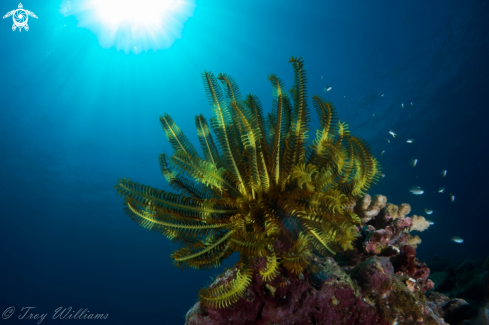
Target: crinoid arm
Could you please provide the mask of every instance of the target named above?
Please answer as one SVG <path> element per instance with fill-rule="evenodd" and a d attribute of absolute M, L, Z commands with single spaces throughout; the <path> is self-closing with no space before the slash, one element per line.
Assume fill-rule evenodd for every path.
<path fill-rule="evenodd" d="M 266 257 L 266 265 L 264 269 L 259 271 L 264 281 L 269 281 L 273 279 L 277 276 L 279 275 L 278 266 L 279 268 L 279 259 L 280 259 L 276 254 L 272 245 L 267 246 L 269 252 L 267 256 Z"/>
<path fill-rule="evenodd" d="M 210 288 L 202 289 L 199 293 L 199 295 L 204 304 L 213 308 L 220 308 L 227 307 L 240 299 L 243 295 L 247 287 L 251 283 L 253 272 L 252 268 L 246 268 L 241 270 L 237 269 L 234 279 L 227 283 Z"/>

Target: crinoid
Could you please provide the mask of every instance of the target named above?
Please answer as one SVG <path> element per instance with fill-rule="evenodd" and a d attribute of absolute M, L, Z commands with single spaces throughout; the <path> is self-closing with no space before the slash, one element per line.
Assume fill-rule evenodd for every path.
<path fill-rule="evenodd" d="M 159 161 L 163 175 L 178 194 L 163 191 L 125 179 L 120 179 L 115 187 L 118 193 L 125 197 L 125 212 L 141 226 L 160 233 L 184 246 L 170 255 L 177 267 L 202 269 L 219 266 L 221 261 L 235 252 L 240 252 L 239 271 L 232 281 L 223 285 L 201 290 L 199 294 L 202 302 L 208 306 L 218 308 L 232 304 L 240 298 L 252 279 L 254 261 L 262 257 L 267 263 L 259 271 L 264 281 L 269 281 L 279 274 L 279 268 L 283 267 L 298 275 L 309 264 L 312 250 L 325 254 L 332 254 L 353 248 L 351 243 L 357 236 L 356 225 L 360 225 L 360 219 L 349 208 L 353 201 L 360 198 L 379 175 L 379 164 L 364 141 L 350 134 L 347 125 L 338 120 L 333 106 L 318 96 L 313 96 L 313 104 L 319 116 L 320 127 L 313 142 L 308 145 L 309 117 L 306 93 L 306 75 L 302 59 L 291 57 L 295 75 L 294 85 L 287 95 L 283 83 L 274 73 L 268 77 L 273 87 L 273 109 L 265 118 L 260 101 L 256 96 L 248 95 L 243 99 L 237 85 L 231 77 L 221 73 L 217 78 L 208 71 L 202 75 L 207 95 L 213 114 L 209 126 L 203 115 L 196 116 L 196 125 L 203 158 L 167 113 L 159 119 L 171 145 L 175 151 L 172 157 L 161 154 Z M 215 132 L 215 139 L 210 132 L 210 128 Z"/>

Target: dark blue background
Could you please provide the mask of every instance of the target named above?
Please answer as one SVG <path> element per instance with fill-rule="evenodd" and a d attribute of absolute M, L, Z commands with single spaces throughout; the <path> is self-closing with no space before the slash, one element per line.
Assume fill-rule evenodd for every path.
<path fill-rule="evenodd" d="M 78 28 L 75 16 L 64 17 L 58 12 L 60 1 L 34 1 L 22 4 L 38 15 L 28 32 L 11 32 L 11 20 L 0 21 L 0 313 L 10 306 L 32 306 L 51 315 L 57 307 L 88 308 L 92 313 L 110 313 L 104 324 L 183 324 L 186 311 L 195 303 L 197 291 L 221 270 L 206 272 L 177 270 L 168 256 L 178 247 L 160 235 L 137 226 L 122 211 L 122 200 L 112 191 L 117 179 L 122 177 L 163 189 L 169 189 L 158 168 L 158 154 L 172 152 L 157 118 L 168 112 L 193 142 L 197 142 L 193 116 L 201 113 L 211 117 L 200 75 L 205 70 L 228 73 L 238 82 L 242 93 L 258 94 L 267 111 L 271 108 L 272 93 L 267 74 L 276 72 L 290 88 L 293 75 L 288 59 L 293 55 L 305 59 L 309 82 L 309 95 L 321 94 L 336 105 L 341 119 L 349 124 L 352 132 L 368 140 L 375 154 L 386 151 L 379 159 L 386 176 L 369 193 L 386 195 L 391 203 L 411 203 L 414 214 L 424 215 L 424 208 L 433 209 L 434 226 L 420 235 L 423 240 L 417 255 L 425 261 L 440 253 L 453 260 L 486 256 L 489 247 L 488 180 L 487 156 L 489 89 L 489 6 L 487 1 L 454 0 L 422 1 L 254 1 L 197 1 L 196 10 L 183 29 L 183 36 L 169 49 L 135 55 L 100 47 L 95 36 L 88 29 Z M 0 1 L 0 11 L 7 12 L 17 7 L 16 1 Z M 413 186 L 421 186 L 426 193 L 415 197 L 407 191 Z M 458 234 L 466 241 L 457 245 L 449 239 Z M 314 138 L 317 120 L 313 109 L 311 134 Z M 416 169 L 408 165 L 412 157 L 419 159 Z M 391 128 L 399 135 L 395 140 L 387 133 Z M 445 194 L 436 193 L 439 186 L 447 186 Z M 448 201 L 449 192 L 456 196 L 455 204 Z M 449 170 L 446 179 L 439 176 L 442 169 Z M 334 87 L 328 94 L 322 91 L 327 85 Z M 407 138 L 415 138 L 414 144 L 406 144 Z M 47 319 L 42 324 L 61 323 Z M 1 323 L 17 323 L 13 318 Z M 37 323 L 27 319 L 18 323 Z"/>

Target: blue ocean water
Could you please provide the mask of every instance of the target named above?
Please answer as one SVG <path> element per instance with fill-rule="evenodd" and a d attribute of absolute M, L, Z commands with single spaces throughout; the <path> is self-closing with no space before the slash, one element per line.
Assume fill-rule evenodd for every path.
<path fill-rule="evenodd" d="M 123 200 L 112 190 L 118 179 L 124 177 L 165 190 L 171 190 L 159 171 L 158 154 L 173 153 L 157 118 L 167 112 L 197 147 L 194 115 L 211 116 L 200 75 L 205 71 L 231 74 L 244 94 L 253 93 L 260 98 L 266 111 L 271 110 L 272 92 L 267 76 L 275 72 L 290 88 L 294 76 L 288 60 L 293 55 L 305 59 L 309 95 L 318 94 L 333 102 L 341 120 L 349 124 L 351 132 L 367 140 L 381 163 L 384 176 L 368 193 L 385 195 L 392 204 L 411 203 L 412 214 L 425 215 L 424 209 L 432 209 L 433 227 L 420 234 L 423 241 L 418 248 L 418 257 L 426 262 L 438 253 L 454 260 L 487 256 L 489 220 L 486 209 L 488 176 L 489 28 L 489 3 L 485 1 L 302 1 L 196 1 L 195 9 L 183 26 L 180 37 L 167 49 L 125 52 L 114 46 L 102 46 L 95 32 L 80 25 L 79 16 L 62 14 L 62 1 L 23 1 L 24 6 L 40 18 L 29 18 L 30 31 L 13 32 L 11 17 L 0 22 L 1 91 L 0 96 L 0 313 L 14 305 L 18 316 L 22 307 L 31 306 L 33 312 L 53 314 L 58 307 L 86 308 L 92 313 L 110 314 L 103 324 L 183 324 L 186 311 L 195 303 L 198 290 L 223 268 L 211 271 L 177 270 L 168 256 L 178 247 L 165 238 L 136 225 L 122 210 Z M 17 8 L 18 2 L 2 0 L 0 9 L 5 13 Z M 311 108 L 311 138 L 318 126 L 315 111 Z M 407 191 L 414 186 L 421 186 L 426 193 L 416 197 Z M 11 317 L 4 324 L 38 322 Z M 462 245 L 451 241 L 453 235 L 464 238 Z M 412 158 L 419 159 L 415 169 L 409 164 Z M 64 320 L 75 323 L 90 323 L 86 320 Z M 441 186 L 447 187 L 443 195 L 436 192 Z M 455 194 L 455 203 L 448 200 L 449 193 Z M 43 325 L 62 321 L 45 319 Z M 440 171 L 447 170 L 447 178 L 441 178 Z M 389 129 L 398 134 L 395 139 L 388 133 Z M 233 265 L 233 258 L 222 266 Z"/>

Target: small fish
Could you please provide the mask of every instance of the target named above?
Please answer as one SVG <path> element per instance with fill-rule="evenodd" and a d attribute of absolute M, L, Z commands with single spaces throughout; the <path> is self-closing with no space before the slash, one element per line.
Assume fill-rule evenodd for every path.
<path fill-rule="evenodd" d="M 401 107 L 404 108 L 404 104 L 402 102 Z"/>
<path fill-rule="evenodd" d="M 443 193 L 445 189 L 445 187 L 440 187 L 438 191 L 438 193 Z"/>
<path fill-rule="evenodd" d="M 419 187 L 414 187 L 408 191 L 415 195 L 420 195 L 424 193 L 424 191 Z"/>
<path fill-rule="evenodd" d="M 383 179 L 386 175 L 384 173 L 381 173 L 380 175 Z"/>
<path fill-rule="evenodd" d="M 413 143 L 414 141 L 414 139 L 409 139 L 408 138 L 407 143 Z"/>
<path fill-rule="evenodd" d="M 435 223 L 435 222 L 428 219 L 424 219 L 429 222 L 430 225 L 434 225 Z"/>
<path fill-rule="evenodd" d="M 396 133 L 394 131 L 391 130 L 387 133 L 391 134 L 394 138 L 396 137 Z"/>
<path fill-rule="evenodd" d="M 450 197 L 450 201 L 453 203 L 455 200 L 455 194 L 454 196 L 451 192 L 449 196 Z"/>
<path fill-rule="evenodd" d="M 384 94 L 382 94 L 381 97 L 384 97 Z"/>
<path fill-rule="evenodd" d="M 332 88 L 333 87 L 329 86 L 325 88 L 324 87 L 324 92 L 329 92 Z"/>
<path fill-rule="evenodd" d="M 410 105 L 413 106 L 413 102 L 411 102 Z"/>
<path fill-rule="evenodd" d="M 321 80 L 323 80 L 323 76 L 321 76 Z"/>
<path fill-rule="evenodd" d="M 385 150 L 384 150 L 380 152 L 380 155 L 383 155 L 385 152 Z"/>
<path fill-rule="evenodd" d="M 384 139 L 387 140 L 388 143 L 390 143 L 390 140 L 387 138 Z"/>
<path fill-rule="evenodd" d="M 461 237 L 457 236 L 454 236 L 451 240 L 455 242 L 456 243 L 463 243 L 464 241 Z"/>
<path fill-rule="evenodd" d="M 446 177 L 447 173 L 447 170 L 442 170 L 441 172 L 441 176 L 444 177 Z"/>
<path fill-rule="evenodd" d="M 418 161 L 418 159 L 412 159 L 411 162 L 412 167 L 416 167 L 416 165 Z"/>
<path fill-rule="evenodd" d="M 433 210 L 427 209 L 424 210 L 426 214 L 431 215 L 433 212 Z"/>

